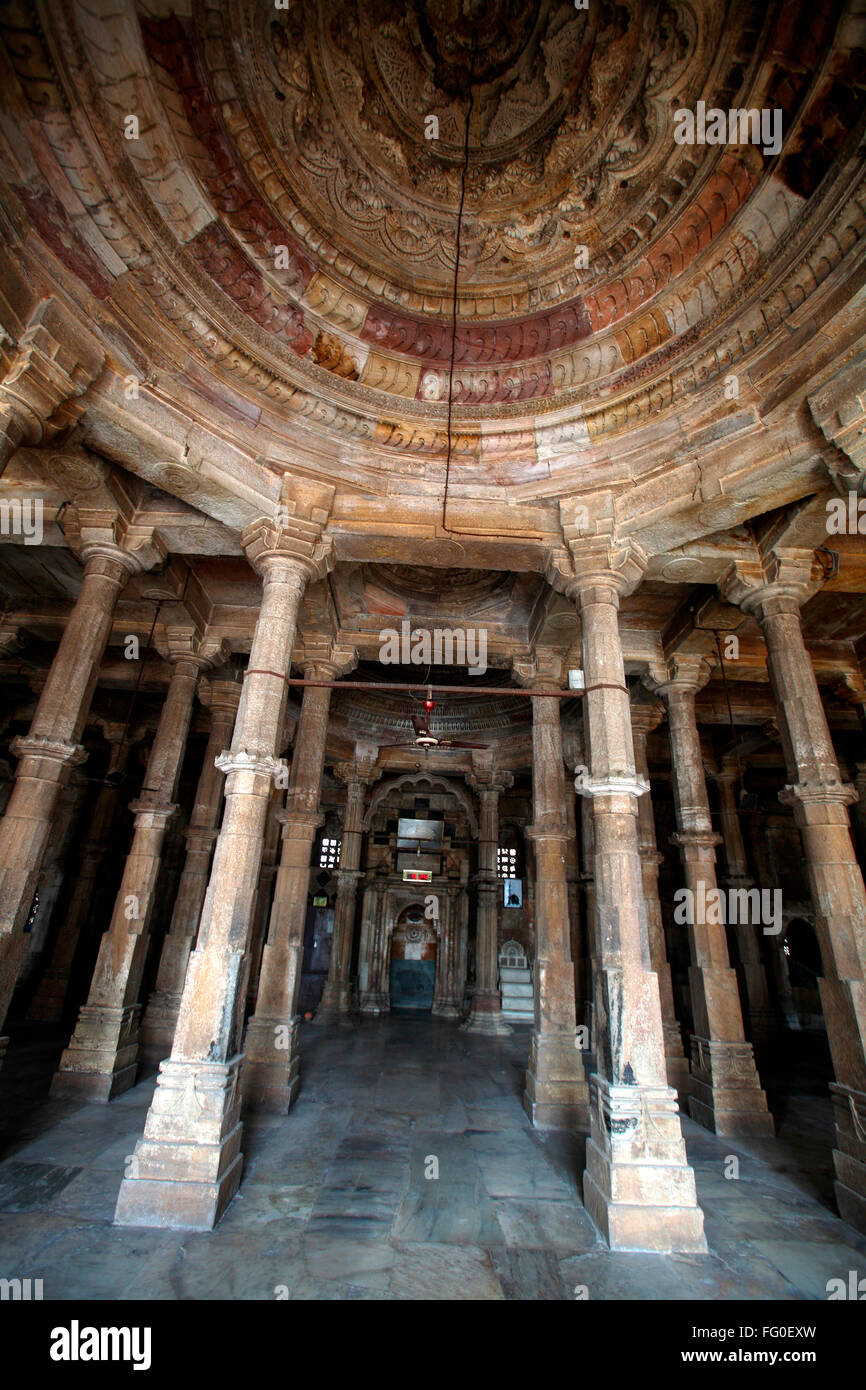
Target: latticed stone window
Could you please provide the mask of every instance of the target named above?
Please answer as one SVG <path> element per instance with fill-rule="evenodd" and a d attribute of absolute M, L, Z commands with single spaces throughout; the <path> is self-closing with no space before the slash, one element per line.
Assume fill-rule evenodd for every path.
<path fill-rule="evenodd" d="M 517 848 L 505 847 L 498 847 L 497 852 L 497 872 L 499 877 L 504 879 L 517 877 Z"/>
<path fill-rule="evenodd" d="M 319 860 L 320 868 L 329 869 L 339 867 L 340 858 L 341 840 L 337 838 L 322 837 Z"/>

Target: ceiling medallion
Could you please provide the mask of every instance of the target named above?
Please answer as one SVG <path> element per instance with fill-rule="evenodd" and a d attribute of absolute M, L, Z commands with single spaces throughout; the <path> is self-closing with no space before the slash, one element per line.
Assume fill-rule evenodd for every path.
<path fill-rule="evenodd" d="M 432 62 L 434 80 L 440 89 L 452 96 L 463 96 L 471 79 L 480 86 L 495 82 L 508 74 L 511 83 L 519 77 L 515 67 L 538 23 L 540 4 L 519 0 L 412 0 L 407 13 L 409 32 Z"/>

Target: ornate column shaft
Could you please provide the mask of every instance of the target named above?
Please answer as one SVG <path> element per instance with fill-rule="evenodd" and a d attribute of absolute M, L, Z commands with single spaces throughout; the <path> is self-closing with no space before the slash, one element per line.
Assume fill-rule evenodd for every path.
<path fill-rule="evenodd" d="M 276 754 L 284 720 L 286 685 L 301 599 L 310 576 L 324 573 L 329 551 L 320 541 L 332 496 L 304 495 L 313 484 L 291 484 L 300 494 L 291 500 L 295 510 L 282 529 L 262 520 L 248 528 L 243 538 L 248 557 L 263 577 L 262 599 L 239 706 L 231 750 L 216 761 L 226 773 L 225 806 L 195 948 L 190 956 L 170 1059 L 162 1061 L 155 1094 L 132 1163 L 120 1187 L 115 1223 L 212 1229 L 237 1189 L 242 1165 L 239 1081 L 243 1010 L 249 965 L 249 941 L 267 812 L 278 763 Z"/>
<path fill-rule="evenodd" d="M 163 942 L 155 985 L 142 1020 L 140 1038 L 142 1055 L 148 1062 L 156 1063 L 170 1054 L 188 962 L 194 943 L 208 882 L 208 876 L 222 800 L 223 777 L 216 765 L 216 757 L 230 742 L 240 696 L 240 684 L 230 680 L 201 681 L 200 697 L 210 710 L 210 728 L 189 825 L 185 833 L 187 852 L 168 931 Z"/>
<path fill-rule="evenodd" d="M 65 877 L 73 877 L 75 870 L 71 863 L 70 844 L 74 836 L 73 827 L 79 815 L 87 784 L 82 772 L 75 768 L 60 794 L 52 827 L 52 836 L 41 867 L 28 938 L 27 948 L 19 976 L 19 988 L 25 988 L 28 980 L 38 969 L 42 961 L 47 938 L 51 928 L 51 920 Z"/>
<path fill-rule="evenodd" d="M 866 891 L 851 839 L 847 808 L 856 795 L 852 787 L 843 784 L 813 667 L 803 640 L 799 607 L 818 587 L 820 570 L 812 551 L 783 548 L 761 557 L 761 563 L 734 565 L 719 585 L 724 596 L 758 618 L 767 647 L 769 677 L 777 708 L 780 735 L 791 782 L 779 796 L 783 803 L 791 805 L 802 840 L 813 901 L 824 974 L 819 989 L 836 1079 L 832 1086 L 836 1132 L 836 1195 L 841 1215 L 859 1230 L 866 1231 Z"/>
<path fill-rule="evenodd" d="M 362 923 L 361 958 L 359 965 L 359 1007 L 361 1013 L 376 1016 L 389 1012 L 390 1008 L 389 989 L 384 981 L 383 958 L 385 950 L 384 919 L 385 884 L 371 874 L 368 880 L 362 907 Z"/>
<path fill-rule="evenodd" d="M 466 1032 L 497 1036 L 510 1035 L 513 1031 L 501 1015 L 501 998 L 498 985 L 497 926 L 497 896 L 501 882 L 497 874 L 497 852 L 499 837 L 499 819 L 498 808 L 500 792 L 513 784 L 513 775 L 497 771 L 490 760 L 473 755 L 474 775 L 467 779 L 480 797 L 478 872 L 476 878 L 478 898 L 476 929 L 476 983 L 469 1015 L 462 1027 Z"/>
<path fill-rule="evenodd" d="M 748 1012 L 749 1032 L 752 1042 L 758 1046 L 767 1042 L 776 1034 L 775 1013 L 771 1005 L 766 974 L 757 933 L 749 923 L 741 921 L 738 912 L 735 930 L 741 968 L 745 1008 Z M 728 893 L 747 894 L 756 886 L 749 872 L 739 815 L 734 790 L 738 775 L 735 767 L 726 764 L 711 775 L 719 790 L 721 827 L 727 871 L 723 881 Z"/>
<path fill-rule="evenodd" d="M 304 691 L 295 744 L 286 810 L 279 816 L 282 826 L 281 854 L 264 950 L 255 1012 L 247 1027 L 243 1081 L 244 1100 L 250 1108 L 286 1113 L 295 1100 L 300 1085 L 297 1006 L 300 986 L 312 846 L 324 818 L 319 812 L 326 748 L 331 692 L 330 688 L 307 686 Z M 303 668 L 306 680 L 333 680 L 344 667 L 338 662 L 317 661 Z"/>
<path fill-rule="evenodd" d="M 668 1082 L 678 1093 L 681 1104 L 689 1091 L 690 1074 L 679 1025 L 676 1018 L 670 967 L 667 955 L 664 927 L 658 887 L 659 868 L 664 858 L 658 853 L 651 790 L 638 799 L 638 835 L 644 896 L 652 966 L 658 978 Z M 631 703 L 631 720 L 636 776 L 650 785 L 647 751 L 647 737 L 659 724 L 663 716 L 660 705 L 648 703 Z"/>
<path fill-rule="evenodd" d="M 122 741 L 123 727 L 119 725 L 105 729 L 110 745 L 109 761 L 103 783 L 99 790 L 80 858 L 80 866 L 68 907 L 53 948 L 51 959 L 29 1008 L 28 1018 L 39 1021 L 58 1022 L 62 1016 L 73 962 L 81 934 L 87 923 L 98 874 L 106 852 L 108 841 L 119 803 L 119 781 L 129 757 L 131 742 Z"/>
<path fill-rule="evenodd" d="M 678 829 L 673 841 L 680 849 L 686 887 L 686 913 L 691 951 L 690 984 L 694 1030 L 691 1042 L 691 1090 L 688 1107 L 693 1118 L 714 1132 L 733 1135 L 773 1135 L 774 1128 L 756 1070 L 751 1044 L 745 1039 L 736 975 L 729 963 L 725 923 L 728 915 L 716 880 L 715 847 L 722 838 L 713 831 L 695 709 L 695 695 L 709 677 L 710 665 L 702 658 L 681 657 L 672 679 L 649 682 L 664 698 L 667 706 L 674 796 Z M 746 928 L 754 932 L 761 931 L 760 921 Z"/>
<path fill-rule="evenodd" d="M 458 955 L 459 951 L 458 934 L 458 911 L 457 896 L 460 888 L 452 885 L 438 890 L 441 911 L 440 916 L 440 936 L 437 957 L 435 992 L 432 1012 L 434 1016 L 449 1019 L 459 1019 L 462 1015 L 462 987 L 458 987 Z"/>
<path fill-rule="evenodd" d="M 245 1018 L 249 1019 L 254 1012 L 259 989 L 262 959 L 273 902 L 276 877 L 279 865 L 283 826 L 281 815 L 285 811 L 286 791 L 275 783 L 265 820 L 261 864 L 255 899 L 249 947 L 249 968 L 244 1013 Z"/>
<path fill-rule="evenodd" d="M 589 1127 L 589 1092 L 581 1050 L 577 1049 L 574 971 L 565 858 L 573 836 L 566 814 L 566 792 L 559 699 L 532 697 L 533 823 L 525 832 L 534 844 L 536 864 L 536 950 L 534 980 L 534 1019 L 523 1101 L 527 1115 L 535 1127 L 572 1129 Z M 548 688 L 562 679 L 559 659 L 539 658 L 535 663 L 514 663 L 520 683 Z"/>
<path fill-rule="evenodd" d="M 697 1203 L 693 1172 L 687 1163 L 675 1091 L 668 1084 L 658 981 L 652 966 L 637 830 L 638 800 L 648 789 L 635 775 L 629 694 L 626 686 L 618 618 L 619 596 L 637 586 L 646 564 L 645 554 L 632 543 L 576 542 L 573 577 L 566 576 L 566 590 L 577 597 L 581 623 L 581 648 L 585 681 L 584 728 L 589 771 L 576 777 L 576 791 L 592 798 L 594 830 L 595 918 L 595 1046 L 598 1070 L 591 1078 L 591 1126 L 584 1183 L 585 1206 L 613 1248 L 673 1251 L 705 1251 L 702 1213 Z"/>
<path fill-rule="evenodd" d="M 564 815 L 568 838 L 565 847 L 565 864 L 568 911 L 570 926 L 570 949 L 574 982 L 575 1014 L 577 1022 L 582 1023 L 587 991 L 587 971 L 585 926 L 581 910 L 581 879 L 576 818 L 576 798 L 572 796 L 573 780 L 566 775 L 564 779 L 565 787 Z"/>
<path fill-rule="evenodd" d="M 84 580 L 51 666 L 27 737 L 14 739 L 11 750 L 19 757 L 14 786 L 0 828 L 0 1027 L 6 1014 L 27 944 L 23 929 L 29 914 L 58 799 L 71 767 L 85 758 L 79 742 L 110 632 L 116 602 L 129 577 L 142 566 L 133 554 L 107 542 L 84 548 Z M 0 1039 L 0 1061 L 4 1044 Z"/>
<path fill-rule="evenodd" d="M 340 866 L 336 874 L 338 886 L 329 970 L 322 997 L 313 1022 L 321 1027 L 339 1020 L 347 1024 L 350 1005 L 350 973 L 358 882 L 363 876 L 360 866 L 363 837 L 364 806 L 366 787 L 381 774 L 372 762 L 337 763 L 333 771 L 347 786 L 347 795 L 341 844 Z"/>
<path fill-rule="evenodd" d="M 173 801 L 180 775 L 199 673 L 209 658 L 198 651 L 199 643 L 194 634 L 187 634 L 169 653 L 173 671 L 146 769 L 145 784 L 138 800 L 129 805 L 135 816 L 133 835 L 109 928 L 103 935 L 86 1004 L 81 1008 L 73 1036 L 64 1052 L 51 1087 L 53 1095 L 79 1095 L 105 1103 L 134 1086 L 138 1070 L 139 992 L 146 958 L 150 924 L 167 823 L 177 809 Z"/>
<path fill-rule="evenodd" d="M 854 805 L 854 812 L 857 835 L 858 849 L 858 856 L 862 872 L 866 875 L 866 762 L 857 762 L 856 771 L 855 787 L 858 795 L 858 800 Z"/>

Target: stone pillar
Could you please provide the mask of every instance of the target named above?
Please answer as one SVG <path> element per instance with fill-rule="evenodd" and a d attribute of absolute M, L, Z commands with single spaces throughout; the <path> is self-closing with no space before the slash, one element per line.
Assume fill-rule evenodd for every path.
<path fill-rule="evenodd" d="M 325 817 L 319 812 L 326 748 L 331 692 L 328 686 L 307 686 L 304 691 L 294 750 L 286 810 L 278 816 L 282 824 L 281 854 L 263 957 L 255 1011 L 247 1026 L 243 1083 L 244 1103 L 251 1108 L 286 1114 L 295 1100 L 299 1088 L 298 1003 L 301 976 L 312 850 L 315 836 Z M 332 681 L 354 661 L 354 652 L 345 664 L 320 660 L 304 666 L 305 680 Z"/>
<path fill-rule="evenodd" d="M 799 607 L 818 588 L 820 569 L 811 550 L 779 548 L 755 562 L 734 564 L 720 583 L 722 594 L 758 618 L 767 647 L 769 676 L 777 708 L 781 740 L 791 781 L 779 798 L 792 806 L 802 840 L 816 915 L 816 927 L 824 972 L 819 988 L 836 1079 L 832 1086 L 836 1132 L 836 1196 L 842 1218 L 866 1232 L 866 892 L 852 843 L 847 810 L 855 795 L 853 788 L 843 784 L 814 671 L 803 640 Z"/>
<path fill-rule="evenodd" d="M 368 875 L 362 908 L 361 947 L 361 959 L 359 963 L 359 1007 L 362 1014 L 377 1016 L 390 1012 L 389 983 L 386 979 L 386 967 L 388 963 L 384 958 L 387 944 L 385 932 L 384 912 L 386 885 L 373 871 Z"/>
<path fill-rule="evenodd" d="M 200 699 L 210 710 L 210 729 L 192 812 L 186 833 L 187 852 L 168 931 L 163 942 L 155 985 L 142 1020 L 140 1038 L 142 1056 L 148 1063 L 155 1064 L 170 1054 L 190 954 L 193 948 L 206 892 L 210 865 L 222 801 L 223 778 L 215 759 L 230 742 L 240 696 L 240 684 L 234 680 L 203 680 L 199 688 Z"/>
<path fill-rule="evenodd" d="M 123 739 L 124 727 L 118 723 L 104 727 L 105 736 L 110 746 L 109 763 L 97 796 L 86 839 L 80 853 L 80 866 L 66 913 L 55 942 L 50 963 L 41 980 L 28 1012 L 28 1019 L 57 1023 L 62 1017 L 73 962 L 81 935 L 87 924 L 98 874 L 104 859 L 113 823 L 118 809 L 121 778 L 127 763 L 134 738 L 127 741 Z"/>
<path fill-rule="evenodd" d="M 533 1125 L 540 1128 L 587 1129 L 589 1122 L 589 1092 L 581 1051 L 577 1046 L 574 972 L 566 872 L 566 855 L 573 838 L 565 809 L 571 793 L 566 791 L 559 698 L 532 696 L 533 796 L 533 823 L 525 832 L 534 845 L 536 868 L 535 920 L 534 1019 L 523 1100 L 525 1110 Z M 560 658 L 543 655 L 530 662 L 514 662 L 516 678 L 531 688 L 558 687 L 562 675 Z"/>
<path fill-rule="evenodd" d="M 371 759 L 360 760 L 356 758 L 353 762 L 335 764 L 334 774 L 347 785 L 347 793 L 341 847 L 340 866 L 336 874 L 338 887 L 334 916 L 334 926 L 328 975 L 320 1003 L 313 1022 L 320 1027 L 338 1021 L 347 1025 L 350 1006 L 350 973 L 358 881 L 364 876 L 360 866 L 363 837 L 365 788 L 379 777 L 380 771 Z"/>
<path fill-rule="evenodd" d="M 257 886 L 250 938 L 248 979 L 244 1011 L 244 1017 L 248 1019 L 254 1013 L 259 989 L 262 959 L 273 902 L 276 876 L 278 871 L 283 827 L 282 814 L 285 810 L 286 790 L 275 783 L 269 807 L 266 813 L 261 865 Z M 287 763 L 286 783 L 290 774 L 291 764 Z"/>
<path fill-rule="evenodd" d="M 21 336 L 13 363 L 0 387 L 0 473 L 20 445 L 34 446 L 44 442 L 59 430 L 69 427 L 81 413 L 76 401 L 102 369 L 106 355 L 95 337 L 68 313 L 54 296 L 42 301 L 35 307 Z"/>
<path fill-rule="evenodd" d="M 690 1089 L 690 1074 L 679 1025 L 676 1018 L 671 975 L 667 954 L 664 927 L 658 887 L 659 868 L 664 856 L 658 853 L 651 790 L 638 799 L 638 834 L 644 899 L 646 910 L 651 962 L 658 979 L 665 1047 L 666 1069 L 669 1084 L 677 1091 L 682 1104 Z M 647 737 L 659 724 L 663 716 L 662 707 L 656 703 L 632 703 L 630 712 L 636 775 L 650 787 L 647 753 Z"/>
<path fill-rule="evenodd" d="M 163 1061 L 142 1137 L 120 1187 L 115 1218 L 117 1224 L 212 1229 L 237 1189 L 242 1165 L 239 1081 L 243 1010 L 249 965 L 248 950 L 265 824 L 274 779 L 281 765 L 275 756 L 283 726 L 288 674 L 301 600 L 310 575 L 322 576 L 329 561 L 329 551 L 320 540 L 334 491 L 292 481 L 292 510 L 281 528 L 263 520 L 255 523 L 242 536 L 247 556 L 263 578 L 263 593 L 230 751 L 219 756 L 218 764 L 226 773 L 224 814 L 216 846 L 196 946 L 190 957 L 170 1059 Z"/>
<path fill-rule="evenodd" d="M 490 754 L 480 756 L 472 754 L 474 774 L 467 779 L 478 794 L 480 802 L 478 869 L 476 877 L 478 897 L 476 929 L 476 981 L 469 1016 L 461 1026 L 466 1032 L 497 1036 L 510 1035 L 513 1031 L 502 1017 L 500 992 L 498 986 L 497 919 L 497 897 L 501 883 L 497 873 L 498 827 L 499 823 L 498 806 L 500 793 L 514 783 L 512 774 L 496 770 Z"/>
<path fill-rule="evenodd" d="M 574 982 L 575 1014 L 577 1022 L 582 1023 L 587 992 L 586 934 L 581 911 L 581 878 L 576 817 L 576 798 L 572 795 L 574 779 L 566 775 L 564 813 L 568 839 L 565 846 L 565 864 L 568 911 L 570 926 L 570 949 Z"/>
<path fill-rule="evenodd" d="M 27 948 L 20 972 L 18 984 L 19 990 L 26 990 L 28 981 L 37 970 L 42 962 L 46 943 L 52 924 L 51 920 L 65 878 L 74 874 L 70 859 L 70 843 L 74 837 L 74 829 L 87 788 L 87 781 L 80 769 L 75 768 L 60 795 L 52 828 L 52 836 L 42 864 L 31 914 Z"/>
<path fill-rule="evenodd" d="M 736 974 L 729 964 L 725 924 L 726 913 L 716 879 L 715 848 L 722 838 L 713 831 L 695 709 L 695 695 L 709 677 L 711 665 L 704 657 L 679 656 L 671 679 L 647 681 L 665 699 L 668 715 L 672 776 L 678 830 L 672 841 L 680 850 L 688 899 L 686 904 L 692 962 L 689 973 L 694 1031 L 691 1041 L 691 1089 L 688 1107 L 693 1118 L 714 1132 L 732 1135 L 773 1135 L 774 1129 L 755 1066 L 751 1044 L 745 1039 Z M 761 930 L 759 922 L 751 925 L 752 932 Z"/>
<path fill-rule="evenodd" d="M 4 1020 L 26 949 L 24 927 L 30 911 L 59 796 L 72 766 L 84 760 L 84 752 L 79 743 L 110 632 L 116 601 L 131 575 L 145 566 L 137 555 L 108 540 L 83 547 L 84 573 L 81 591 L 69 618 L 42 691 L 28 736 L 14 739 L 11 748 L 19 758 L 15 782 L 0 828 L 0 1026 Z M 5 1049 L 0 1038 L 0 1062 Z"/>
<path fill-rule="evenodd" d="M 581 838 L 582 855 L 580 879 L 583 897 L 583 919 L 585 923 L 584 957 L 585 961 L 584 1010 L 581 1022 L 589 1028 L 590 1038 L 589 1051 L 594 1052 L 594 1008 L 596 977 L 597 973 L 594 946 L 597 936 L 595 913 L 595 882 L 594 875 L 595 855 L 593 805 L 591 797 L 580 797 Z"/>
<path fill-rule="evenodd" d="M 381 1012 L 390 1013 L 391 950 L 393 931 L 396 915 L 387 884 L 384 884 L 381 895 L 382 899 L 379 921 L 378 950 L 377 968 L 378 972 L 378 991 L 381 1003 Z"/>
<path fill-rule="evenodd" d="M 652 964 L 638 841 L 638 798 L 649 790 L 635 775 L 629 700 L 618 623 L 619 596 L 636 588 L 646 564 L 646 555 L 633 542 L 575 541 L 575 564 L 558 562 L 554 576 L 578 601 L 585 686 L 584 723 L 588 771 L 576 777 L 576 791 L 592 798 L 595 854 L 595 1047 L 598 1071 L 591 1076 L 591 1114 L 584 1188 L 586 1209 L 613 1248 L 670 1251 L 704 1251 L 703 1216 L 697 1202 L 693 1172 L 687 1163 L 675 1091 L 667 1083 L 664 1038 L 658 982 Z"/>
<path fill-rule="evenodd" d="M 454 885 L 438 889 L 436 894 L 440 905 L 440 926 L 434 998 L 431 1012 L 434 1016 L 449 1019 L 459 1019 L 462 1014 L 462 990 L 458 993 L 458 946 L 457 895 L 460 889 Z"/>
<path fill-rule="evenodd" d="M 775 1036 L 775 1013 L 771 1005 L 765 968 L 762 957 L 758 933 L 754 926 L 741 920 L 739 911 L 734 927 L 740 961 L 745 1006 L 748 1013 L 749 1031 L 752 1043 L 759 1047 Z M 728 894 L 737 893 L 740 901 L 745 901 L 744 895 L 755 889 L 756 885 L 750 874 L 734 790 L 738 777 L 737 767 L 726 762 L 711 775 L 719 790 L 720 808 L 720 821 L 727 871 L 723 881 Z"/>
<path fill-rule="evenodd" d="M 150 925 L 167 823 L 178 807 L 173 804 L 185 751 L 196 685 L 202 668 L 212 659 L 193 631 L 169 630 L 168 658 L 172 667 L 171 679 L 147 765 L 144 784 L 139 799 L 129 805 L 135 816 L 133 836 L 109 927 L 102 938 L 87 1001 L 81 1009 L 73 1036 L 64 1052 L 51 1087 L 52 1095 L 77 1095 L 105 1103 L 134 1086 L 138 1069 L 140 1005 L 139 992 L 147 953 Z"/>
<path fill-rule="evenodd" d="M 856 767 L 856 778 L 854 784 L 859 798 L 854 804 L 854 811 L 856 834 L 858 845 L 858 856 L 862 872 L 866 873 L 866 762 L 857 762 Z"/>

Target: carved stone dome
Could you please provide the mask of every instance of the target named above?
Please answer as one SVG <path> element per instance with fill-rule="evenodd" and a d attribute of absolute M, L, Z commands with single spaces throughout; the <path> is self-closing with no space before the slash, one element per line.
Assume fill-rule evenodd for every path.
<path fill-rule="evenodd" d="M 15 117 L 33 152 L 8 190 L 9 236 L 39 244 L 77 278 L 84 312 L 101 323 L 117 385 L 134 372 L 167 414 L 206 401 L 214 426 L 242 452 L 238 490 L 291 464 L 375 490 L 383 473 L 440 491 L 445 453 L 466 485 L 560 493 L 606 481 L 610 459 L 620 480 L 671 462 L 665 438 L 723 402 L 730 372 L 741 384 L 780 380 L 778 329 L 808 296 L 821 295 L 864 226 L 857 159 L 864 109 L 854 30 L 807 3 L 710 5 L 691 0 L 621 0 L 578 8 L 569 0 L 315 0 L 278 9 L 268 0 L 192 0 L 177 10 L 126 0 L 89 22 L 85 7 L 51 7 L 38 31 L 21 17 L 9 57 L 26 104 Z M 677 111 L 707 108 L 777 111 L 783 136 L 778 151 L 758 143 L 677 143 Z M 158 485 L 207 507 L 210 493 L 178 459 Z M 451 325 L 457 215 L 465 178 L 455 337 Z M 633 458 L 623 440 L 639 429 L 657 430 Z M 107 449 L 112 430 L 92 430 L 93 448 Z"/>

